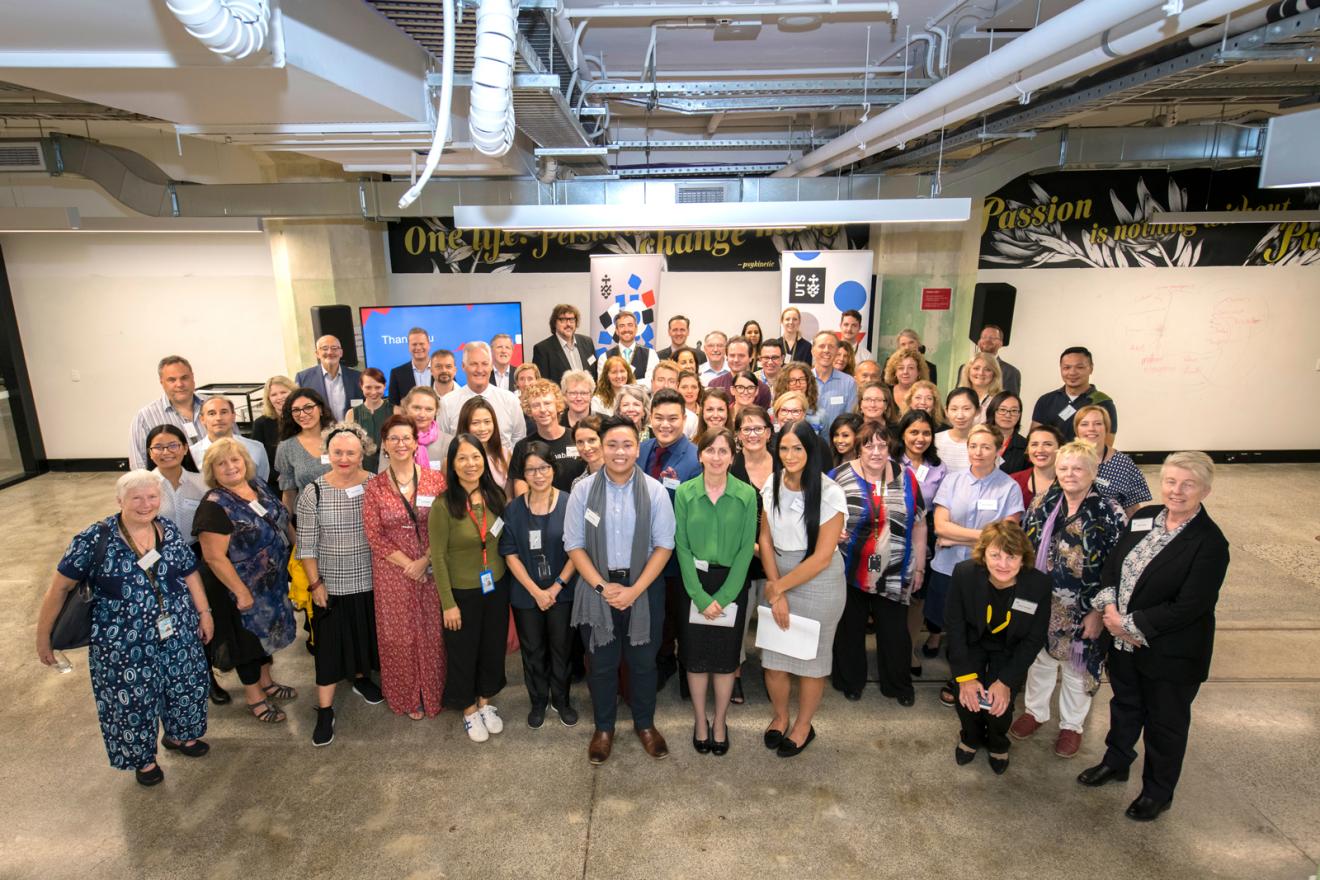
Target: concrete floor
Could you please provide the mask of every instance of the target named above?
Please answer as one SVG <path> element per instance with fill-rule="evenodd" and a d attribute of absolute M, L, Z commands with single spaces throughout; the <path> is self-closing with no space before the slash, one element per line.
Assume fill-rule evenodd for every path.
<path fill-rule="evenodd" d="M 528 705 L 516 658 L 509 660 L 510 685 L 499 701 L 507 731 L 481 747 L 468 742 L 454 713 L 414 723 L 341 691 L 337 739 L 327 750 L 310 746 L 312 667 L 301 647 L 287 649 L 276 661 L 278 678 L 302 690 L 284 726 L 261 726 L 245 714 L 236 680 L 225 675 L 236 704 L 211 710 L 209 757 L 195 762 L 167 753 L 165 784 L 148 791 L 107 766 L 87 679 L 85 651 L 72 653 L 76 673 L 62 676 L 36 662 L 32 645 L 36 606 L 70 533 L 113 508 L 113 475 L 50 475 L 1 491 L 0 665 L 6 672 L 0 711 L 0 878 L 365 878 L 949 877 L 1076 876 L 1306 880 L 1320 861 L 1320 532 L 1320 466 L 1223 466 L 1210 509 L 1232 542 L 1233 562 L 1219 608 L 1220 626 L 1213 675 L 1195 704 L 1189 756 L 1174 808 L 1153 825 L 1137 825 L 1121 815 L 1141 783 L 1089 791 L 1072 779 L 1101 756 L 1107 724 L 1107 687 L 1097 698 L 1081 754 L 1068 762 L 1052 755 L 1053 728 L 1014 749 L 1010 772 L 996 778 L 983 760 L 961 769 L 952 760 L 957 720 L 935 698 L 942 664 L 929 662 L 916 707 L 902 709 L 870 688 L 856 705 L 830 691 L 817 721 L 818 739 L 799 759 L 780 761 L 759 744 L 769 711 L 755 676 L 731 720 L 732 751 L 724 759 L 696 755 L 687 744 L 691 715 L 672 684 L 661 696 L 657 724 L 670 740 L 671 758 L 659 763 L 645 757 L 623 713 L 614 758 L 596 770 L 585 761 L 591 714 L 585 686 L 574 689 L 584 722 L 568 730 L 551 718 L 539 732 L 522 724 Z"/>

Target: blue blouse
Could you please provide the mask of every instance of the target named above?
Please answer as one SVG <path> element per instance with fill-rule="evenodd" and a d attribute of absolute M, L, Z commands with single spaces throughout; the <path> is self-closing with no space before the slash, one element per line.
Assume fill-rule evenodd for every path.
<path fill-rule="evenodd" d="M 89 579 L 95 596 L 113 600 L 129 600 L 150 595 L 154 605 L 154 591 L 145 573 L 137 564 L 138 557 L 127 544 L 120 533 L 117 515 L 112 515 L 75 535 L 56 568 L 60 574 L 74 581 Z M 157 517 L 156 522 L 162 530 L 160 549 L 161 558 L 154 570 L 158 589 L 165 598 L 187 595 L 186 577 L 197 570 L 197 558 L 171 520 Z M 98 571 L 90 573 L 98 530 L 106 527 L 111 531 L 102 565 Z"/>
<path fill-rule="evenodd" d="M 964 528 L 979 529 L 1024 510 L 1021 490 L 1012 478 L 996 467 L 985 477 L 977 479 L 970 470 L 951 473 L 943 481 L 934 500 L 934 506 L 946 508 L 951 522 Z M 971 548 L 965 544 L 938 548 L 932 562 L 933 569 L 942 574 L 951 575 L 955 565 L 971 557 Z"/>

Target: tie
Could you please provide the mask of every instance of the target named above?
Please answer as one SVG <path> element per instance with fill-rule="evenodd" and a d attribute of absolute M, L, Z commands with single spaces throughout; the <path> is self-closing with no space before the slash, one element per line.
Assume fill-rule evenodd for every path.
<path fill-rule="evenodd" d="M 670 451 L 668 447 L 664 447 L 657 444 L 655 456 L 648 475 L 657 480 L 661 480 L 666 460 Z"/>

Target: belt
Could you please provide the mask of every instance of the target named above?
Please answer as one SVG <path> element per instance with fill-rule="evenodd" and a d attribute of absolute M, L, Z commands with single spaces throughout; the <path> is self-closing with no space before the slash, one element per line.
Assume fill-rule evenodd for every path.
<path fill-rule="evenodd" d="M 608 570 L 607 575 L 610 581 L 625 586 L 630 585 L 630 577 L 631 573 L 629 569 L 614 569 Z"/>

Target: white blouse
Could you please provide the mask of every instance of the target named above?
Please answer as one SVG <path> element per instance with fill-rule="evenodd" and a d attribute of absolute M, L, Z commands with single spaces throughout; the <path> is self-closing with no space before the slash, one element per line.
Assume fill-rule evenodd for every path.
<path fill-rule="evenodd" d="M 185 470 L 181 473 L 180 482 L 177 489 L 158 471 L 153 470 L 161 485 L 161 503 L 158 515 L 171 521 L 178 527 L 185 543 L 193 543 L 192 525 L 195 514 L 200 502 L 210 490 L 203 478 L 199 474 Z"/>
<path fill-rule="evenodd" d="M 765 517 L 770 526 L 772 542 L 777 552 L 804 552 L 807 548 L 807 538 L 804 514 L 803 493 L 780 486 L 780 504 L 778 508 L 774 507 L 773 480 L 772 478 L 761 491 Z M 829 477 L 822 476 L 819 515 L 819 521 L 822 525 L 838 513 L 846 518 L 847 502 L 843 489 Z"/>

